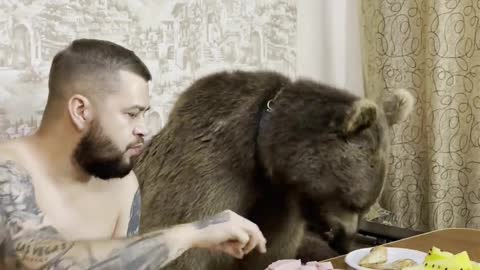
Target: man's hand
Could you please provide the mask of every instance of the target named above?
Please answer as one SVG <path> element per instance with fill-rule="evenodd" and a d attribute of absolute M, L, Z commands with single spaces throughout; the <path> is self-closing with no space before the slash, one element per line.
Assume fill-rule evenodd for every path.
<path fill-rule="evenodd" d="M 245 218 L 244 218 L 232 211 L 226 210 L 212 217 L 193 223 L 194 228 L 198 231 L 193 235 L 193 247 L 202 248 L 207 248 L 213 250 L 224 252 L 230 255 L 240 259 L 257 247 L 260 252 L 265 253 L 266 251 L 266 240 L 257 225 Z"/>

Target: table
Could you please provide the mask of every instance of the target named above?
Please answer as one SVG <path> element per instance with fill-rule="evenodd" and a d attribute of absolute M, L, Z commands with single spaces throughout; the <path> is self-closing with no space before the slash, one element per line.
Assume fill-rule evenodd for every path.
<path fill-rule="evenodd" d="M 475 261 L 480 262 L 480 230 L 474 229 L 452 228 L 454 229 L 445 229 L 434 231 L 393 242 L 383 245 L 385 246 L 414 249 L 420 251 L 427 252 L 434 246 L 441 249 L 455 254 L 463 251 L 467 251 L 470 257 L 470 259 Z M 341 256 L 326 260 L 331 262 L 336 269 L 348 269 L 348 267 L 344 261 L 345 256 Z"/>

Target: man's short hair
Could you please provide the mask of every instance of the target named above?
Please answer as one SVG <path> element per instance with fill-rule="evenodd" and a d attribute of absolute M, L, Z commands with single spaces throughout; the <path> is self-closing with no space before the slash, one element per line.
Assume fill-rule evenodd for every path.
<path fill-rule="evenodd" d="M 131 72 L 140 76 L 148 82 L 152 79 L 150 72 L 147 67 L 137 55 L 132 51 L 112 42 L 103 40 L 89 39 L 79 39 L 73 41 L 68 47 L 56 54 L 52 62 L 49 77 L 49 97 L 62 97 L 69 92 L 68 89 L 77 90 L 74 83 L 79 83 L 82 88 L 91 88 L 80 90 L 85 93 L 94 91 L 96 92 L 90 94 L 96 95 L 100 92 L 98 88 L 104 86 L 96 85 L 106 80 L 107 76 L 114 76 L 117 71 L 122 70 Z M 104 90 L 112 90 L 110 89 L 101 89 Z"/>

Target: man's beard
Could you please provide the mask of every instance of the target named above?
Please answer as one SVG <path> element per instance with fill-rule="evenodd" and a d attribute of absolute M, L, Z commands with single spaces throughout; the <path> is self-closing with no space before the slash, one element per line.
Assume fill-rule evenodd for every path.
<path fill-rule="evenodd" d="M 73 157 L 76 162 L 88 173 L 100 179 L 107 180 L 114 178 L 122 178 L 129 174 L 133 167 L 133 159 L 129 162 L 123 160 L 126 150 L 123 152 L 115 146 L 113 142 L 103 133 L 102 129 L 97 122 L 93 122 L 91 127 L 87 134 L 81 139 L 74 152 Z"/>

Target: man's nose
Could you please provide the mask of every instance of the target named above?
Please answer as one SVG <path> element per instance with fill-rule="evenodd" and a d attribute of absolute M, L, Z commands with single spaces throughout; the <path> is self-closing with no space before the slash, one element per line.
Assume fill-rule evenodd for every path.
<path fill-rule="evenodd" d="M 138 126 L 134 128 L 133 133 L 135 136 L 144 137 L 148 134 L 148 130 L 146 126 Z"/>

